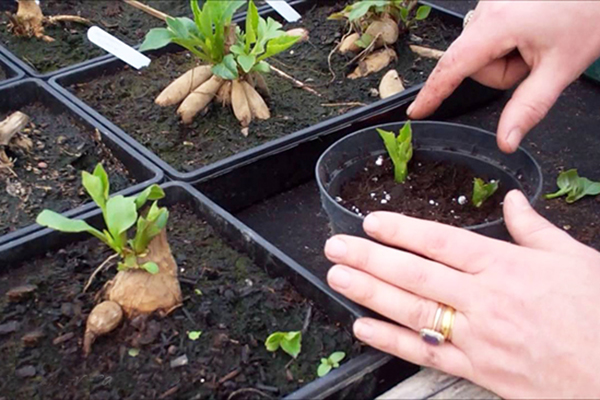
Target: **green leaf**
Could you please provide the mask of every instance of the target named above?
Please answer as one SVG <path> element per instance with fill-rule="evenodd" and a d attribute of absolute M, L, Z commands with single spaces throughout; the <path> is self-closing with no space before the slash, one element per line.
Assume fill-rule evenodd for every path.
<path fill-rule="evenodd" d="M 239 65 L 241 66 L 245 73 L 249 73 L 252 69 L 256 61 L 256 57 L 253 55 L 239 55 L 237 59 Z"/>
<path fill-rule="evenodd" d="M 159 234 L 166 225 L 169 214 L 167 208 L 159 208 L 156 202 L 154 202 L 149 211 L 146 217 L 140 216 L 137 221 L 137 225 L 135 237 L 131 242 L 131 246 L 136 254 L 141 254 L 145 252 L 151 240 Z"/>
<path fill-rule="evenodd" d="M 363 17 L 369 10 L 371 6 L 376 5 L 371 1 L 361 1 L 353 4 L 351 10 L 348 15 L 348 19 L 351 21 L 355 21 Z"/>
<path fill-rule="evenodd" d="M 483 180 L 479 178 L 475 178 L 472 196 L 472 203 L 475 207 L 479 208 L 483 203 L 497 191 L 499 185 L 499 181 L 493 181 L 486 184 Z"/>
<path fill-rule="evenodd" d="M 354 43 L 358 46 L 362 48 L 366 48 L 370 46 L 374 38 L 373 36 L 365 33 L 357 40 Z"/>
<path fill-rule="evenodd" d="M 582 198 L 587 195 L 592 195 L 592 196 L 600 194 L 600 182 L 594 182 L 586 178 L 582 177 L 578 181 L 578 185 L 576 190 L 569 194 L 566 199 L 567 203 L 572 203 Z"/>
<path fill-rule="evenodd" d="M 146 36 L 144 41 L 139 49 L 140 52 L 162 48 L 171 43 L 172 39 L 174 35 L 166 28 L 154 28 L 149 31 Z"/>
<path fill-rule="evenodd" d="M 126 231 L 135 224 L 138 216 L 134 198 L 119 195 L 109 199 L 106 205 L 106 211 L 105 220 L 107 227 L 117 246 L 122 248 L 125 244 L 126 238 Z"/>
<path fill-rule="evenodd" d="M 394 174 L 396 182 L 401 183 L 405 181 L 408 174 L 408 164 L 413 155 L 412 138 L 412 130 L 410 121 L 407 121 L 401 129 L 397 138 L 393 132 L 390 132 L 377 128 L 377 130 L 384 142 L 385 147 L 394 165 Z"/>
<path fill-rule="evenodd" d="M 36 219 L 36 223 L 42 226 L 50 228 L 59 231 L 69 233 L 75 233 L 86 232 L 91 234 L 105 243 L 108 243 L 107 237 L 104 234 L 92 227 L 83 220 L 76 220 L 67 218 L 55 212 L 49 210 L 45 210 L 40 213 Z"/>
<path fill-rule="evenodd" d="M 273 352 L 278 350 L 283 339 L 284 333 L 280 332 L 276 332 L 269 335 L 265 342 L 265 346 L 268 351 Z"/>
<path fill-rule="evenodd" d="M 259 57 L 257 61 L 262 61 L 272 56 L 280 53 L 286 50 L 296 43 L 300 38 L 299 36 L 293 36 L 283 35 L 268 41 L 266 48 L 266 52 Z"/>
<path fill-rule="evenodd" d="M 148 187 L 138 195 L 135 199 L 135 204 L 137 209 L 142 208 L 148 200 L 152 201 L 161 199 L 165 197 L 165 193 L 161 187 L 155 184 Z"/>
<path fill-rule="evenodd" d="M 213 66 L 212 70 L 213 74 L 214 74 L 224 79 L 229 80 L 233 80 L 238 78 L 237 64 L 233 54 L 230 54 L 223 58 L 223 62 L 217 65 Z"/>
<path fill-rule="evenodd" d="M 202 334 L 202 331 L 192 331 L 188 332 L 188 338 L 193 341 L 195 341 L 199 339 Z"/>
<path fill-rule="evenodd" d="M 108 196 L 105 196 L 105 189 L 102 178 L 98 176 L 90 174 L 86 171 L 82 171 L 82 184 L 94 202 L 105 212 L 106 202 Z"/>
<path fill-rule="evenodd" d="M 172 32 L 178 37 L 186 39 L 189 38 L 188 24 L 185 23 L 181 18 L 177 18 L 167 17 L 166 22 L 169 29 Z"/>
<path fill-rule="evenodd" d="M 204 294 L 202 292 L 201 290 L 196 288 L 194 291 L 196 295 L 200 296 Z"/>
<path fill-rule="evenodd" d="M 408 8 L 405 7 L 401 7 L 400 10 L 400 16 L 402 20 L 402 21 L 406 23 L 408 20 L 408 16 L 409 12 Z"/>
<path fill-rule="evenodd" d="M 551 194 L 546 194 L 545 197 L 547 199 L 551 199 L 559 197 L 567 194 L 577 186 L 577 182 L 579 179 L 577 169 L 572 169 L 567 171 L 560 173 L 557 179 L 557 185 L 560 189 L 556 192 Z"/>
<path fill-rule="evenodd" d="M 246 35 L 245 52 L 248 53 L 250 52 L 250 46 L 255 43 L 257 39 L 259 20 L 260 19 L 259 15 L 258 10 L 253 1 L 252 0 L 249 2 L 246 20 Z"/>
<path fill-rule="evenodd" d="M 295 332 L 289 332 L 285 333 L 280 345 L 283 350 L 287 353 L 294 358 L 298 358 L 297 357 L 301 351 L 301 334 L 300 330 Z"/>
<path fill-rule="evenodd" d="M 98 163 L 94 170 L 93 175 L 101 179 L 102 184 L 104 191 L 103 195 L 104 195 L 105 200 L 108 200 L 110 191 L 110 185 L 108 176 L 101 163 Z"/>
<path fill-rule="evenodd" d="M 135 348 L 130 348 L 128 351 L 128 355 L 131 357 L 137 357 L 139 355 L 140 351 L 139 349 Z"/>
<path fill-rule="evenodd" d="M 332 367 L 330 364 L 326 363 L 321 363 L 323 364 L 320 364 L 317 370 L 317 373 L 318 377 L 322 377 L 326 375 L 331 371 Z"/>
<path fill-rule="evenodd" d="M 330 355 L 328 359 L 332 362 L 337 363 L 341 362 L 345 357 L 346 356 L 345 352 L 341 352 L 341 351 L 339 352 L 335 352 Z"/>
<path fill-rule="evenodd" d="M 231 54 L 232 53 L 236 55 L 240 55 L 245 54 L 245 50 L 244 47 L 239 44 L 235 44 L 230 47 Z"/>
<path fill-rule="evenodd" d="M 153 275 L 157 274 L 159 271 L 159 267 L 156 263 L 152 262 L 147 262 L 141 266 L 141 267 L 149 273 Z"/>
<path fill-rule="evenodd" d="M 260 62 L 254 65 L 254 68 L 253 66 L 252 71 L 263 73 L 269 73 L 270 71 L 270 66 L 267 62 L 263 61 Z"/>
<path fill-rule="evenodd" d="M 429 15 L 431 11 L 431 7 L 430 6 L 422 5 L 417 10 L 415 19 L 418 20 L 422 20 L 426 19 Z"/>

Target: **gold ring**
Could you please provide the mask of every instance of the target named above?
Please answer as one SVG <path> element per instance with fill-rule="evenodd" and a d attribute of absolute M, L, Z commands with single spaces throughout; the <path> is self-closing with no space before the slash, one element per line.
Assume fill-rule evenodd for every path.
<path fill-rule="evenodd" d="M 441 318 L 441 325 L 440 332 L 443 336 L 446 341 L 450 341 L 452 336 L 452 331 L 455 318 L 455 310 L 449 306 L 445 306 L 443 314 Z"/>
<path fill-rule="evenodd" d="M 444 335 L 440 330 L 443 325 L 443 319 L 444 313 L 446 306 L 439 304 L 435 315 L 434 322 L 432 328 L 424 328 L 420 330 L 420 335 L 423 340 L 427 343 L 433 345 L 439 345 L 443 343 L 446 339 Z"/>

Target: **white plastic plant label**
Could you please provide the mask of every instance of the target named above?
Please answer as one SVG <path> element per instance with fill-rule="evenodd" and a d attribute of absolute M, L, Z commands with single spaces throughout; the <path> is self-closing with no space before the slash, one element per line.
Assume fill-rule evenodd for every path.
<path fill-rule="evenodd" d="M 295 22 L 301 19 L 301 15 L 291 6 L 284 0 L 266 0 L 266 3 L 270 6 L 284 18 L 288 22 Z"/>
<path fill-rule="evenodd" d="M 149 65 L 152 60 L 133 48 L 97 26 L 93 26 L 87 31 L 87 36 L 90 41 L 138 70 Z"/>

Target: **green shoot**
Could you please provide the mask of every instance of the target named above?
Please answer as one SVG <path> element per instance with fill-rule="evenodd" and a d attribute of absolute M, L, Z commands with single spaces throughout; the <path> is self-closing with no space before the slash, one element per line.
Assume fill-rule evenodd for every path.
<path fill-rule="evenodd" d="M 479 178 L 475 178 L 474 183 L 472 197 L 472 204 L 477 208 L 481 207 L 484 202 L 494 194 L 497 190 L 499 185 L 499 181 L 491 181 L 486 184 L 483 180 Z"/>
<path fill-rule="evenodd" d="M 396 137 L 394 133 L 383 130 L 378 128 L 377 130 L 383 140 L 388 153 L 394 165 L 394 175 L 396 182 L 401 183 L 405 181 L 408 174 L 408 163 L 412 158 L 413 154 L 412 137 L 412 130 L 410 121 L 407 121 L 400 131 L 398 136 Z"/>
<path fill-rule="evenodd" d="M 152 185 L 136 196 L 127 197 L 120 196 L 109 197 L 109 182 L 108 177 L 102 165 L 98 164 L 92 174 L 85 171 L 82 174 L 82 183 L 85 189 L 92 199 L 101 209 L 107 229 L 101 232 L 89 225 L 85 221 L 67 218 L 50 210 L 44 210 L 38 216 L 36 221 L 39 225 L 63 232 L 72 233 L 86 232 L 92 235 L 107 245 L 122 257 L 118 265 L 118 270 L 135 269 L 143 269 L 152 274 L 158 273 L 158 264 L 151 262 L 140 264 L 137 258 L 145 256 L 150 241 L 159 234 L 166 225 L 168 218 L 168 209 L 158 207 L 157 201 L 165 196 L 164 191 L 157 185 Z M 145 217 L 138 214 L 138 210 L 145 205 L 148 201 L 154 201 Z M 128 239 L 128 231 L 134 225 L 138 225 L 133 239 Z"/>
<path fill-rule="evenodd" d="M 418 0 L 360 0 L 348 6 L 340 12 L 332 14 L 329 19 L 339 20 L 346 19 L 353 24 L 361 28 L 360 31 L 364 31 L 367 26 L 374 20 L 380 19 L 385 15 L 389 15 L 397 21 L 402 21 L 406 30 L 410 29 L 419 21 L 426 19 L 429 15 L 432 7 L 424 5 L 420 6 L 413 12 L 418 3 Z"/>
<path fill-rule="evenodd" d="M 139 349 L 135 348 L 130 348 L 128 351 L 128 355 L 131 357 L 137 357 L 139 355 L 140 351 Z"/>
<path fill-rule="evenodd" d="M 203 294 L 203 292 L 199 289 L 195 288 L 197 289 L 194 289 L 195 294 L 199 296 L 202 296 Z"/>
<path fill-rule="evenodd" d="M 253 1 L 249 0 L 244 32 L 232 23 L 233 14 L 247 1 L 241 0 L 206 0 L 201 9 L 197 0 L 190 0 L 195 20 L 184 18 L 167 18 L 167 28 L 156 28 L 149 31 L 139 51 L 159 49 L 171 43 L 175 43 L 187 49 L 205 63 L 213 65 L 212 73 L 226 80 L 235 80 L 241 75 L 255 71 L 265 73 L 270 71 L 269 65 L 265 60 L 288 49 L 299 40 L 300 36 L 289 36 L 281 29 L 282 25 L 271 18 L 264 19 L 260 17 Z"/>
<path fill-rule="evenodd" d="M 594 196 L 600 194 L 600 182 L 595 182 L 583 177 L 579 177 L 578 173 L 576 169 L 573 169 L 560 173 L 557 179 L 557 185 L 559 189 L 557 192 L 545 195 L 545 199 L 551 199 L 567 195 L 566 202 L 569 203 L 573 203 L 587 195 Z"/>
<path fill-rule="evenodd" d="M 334 352 L 327 358 L 322 358 L 319 366 L 317 370 L 317 375 L 320 377 L 327 375 L 331 370 L 339 367 L 339 363 L 344 359 L 346 354 L 343 352 Z"/>
<path fill-rule="evenodd" d="M 195 341 L 199 339 L 202 334 L 202 331 L 192 331 L 188 332 L 188 338 L 193 341 Z"/>
<path fill-rule="evenodd" d="M 301 351 L 301 343 L 302 335 L 300 331 L 294 331 L 290 332 L 277 332 L 273 333 L 266 339 L 265 344 L 266 349 L 271 352 L 275 352 L 280 348 L 295 359 Z"/>

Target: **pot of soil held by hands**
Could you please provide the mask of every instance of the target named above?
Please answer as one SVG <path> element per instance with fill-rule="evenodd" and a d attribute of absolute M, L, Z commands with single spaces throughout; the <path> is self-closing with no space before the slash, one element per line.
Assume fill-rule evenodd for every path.
<path fill-rule="evenodd" d="M 402 122 L 367 128 L 345 137 L 329 147 L 317 162 L 316 175 L 323 207 L 329 216 L 333 232 L 367 237 L 362 228 L 364 217 L 374 211 L 390 211 L 461 227 L 495 238 L 509 239 L 502 217 L 502 205 L 505 194 L 512 189 L 521 189 L 533 204 L 539 196 L 542 188 L 542 175 L 540 167 L 528 152 L 520 148 L 513 154 L 504 154 L 497 147 L 495 135 L 477 128 L 444 122 L 413 122 L 409 124 Z"/>

